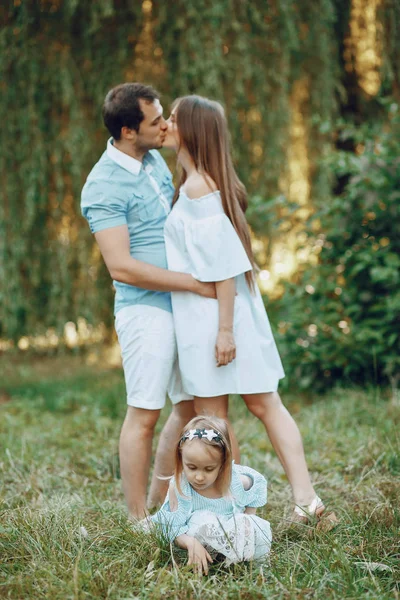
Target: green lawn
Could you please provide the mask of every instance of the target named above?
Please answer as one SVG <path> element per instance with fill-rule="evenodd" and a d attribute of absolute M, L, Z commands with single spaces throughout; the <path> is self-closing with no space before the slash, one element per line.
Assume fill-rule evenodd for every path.
<path fill-rule="evenodd" d="M 266 474 L 269 480 L 269 503 L 259 514 L 270 520 L 274 537 L 270 563 L 261 569 L 251 564 L 242 564 L 228 568 L 212 566 L 210 576 L 199 579 L 185 565 L 185 554 L 158 543 L 155 537 L 135 534 L 127 521 L 119 477 L 117 442 L 125 407 L 123 376 L 119 369 L 107 370 L 86 366 L 81 358 L 62 358 L 12 362 L 3 356 L 0 377 L 0 597 L 18 599 L 48 598 L 58 600 L 95 598 L 130 599 L 136 598 L 209 599 L 369 598 L 373 599 L 400 598 L 399 506 L 400 502 L 400 405 L 378 390 L 337 389 L 325 396 L 312 399 L 291 394 L 284 399 L 301 427 L 309 463 L 318 491 L 341 519 L 335 531 L 325 532 L 309 527 L 289 528 L 287 520 L 291 505 L 289 487 L 261 425 L 247 413 L 240 399 L 231 399 L 231 413 L 242 451 L 242 462 Z M 165 409 L 158 431 L 167 414 Z"/>

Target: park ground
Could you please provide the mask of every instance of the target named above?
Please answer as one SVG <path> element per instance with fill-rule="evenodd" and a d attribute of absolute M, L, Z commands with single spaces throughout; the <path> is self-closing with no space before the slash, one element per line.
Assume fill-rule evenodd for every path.
<path fill-rule="evenodd" d="M 323 396 L 287 394 L 284 400 L 300 426 L 316 488 L 341 521 L 331 532 L 307 526 L 289 527 L 291 501 L 288 483 L 260 423 L 247 413 L 239 397 L 231 399 L 231 413 L 242 452 L 242 461 L 267 475 L 269 483 L 268 504 L 258 513 L 271 522 L 274 539 L 269 563 L 261 567 L 249 563 L 230 567 L 212 566 L 208 577 L 199 578 L 185 565 L 185 553 L 162 544 L 152 535 L 134 533 L 127 519 L 121 489 L 117 449 L 119 432 L 125 409 L 123 374 L 120 369 L 87 365 L 83 357 L 29 358 L 2 358 L 0 368 L 0 598 L 68 600 L 101 599 L 260 599 L 400 599 L 400 404 L 387 389 L 336 388 Z M 155 441 L 169 411 L 163 410 Z"/>

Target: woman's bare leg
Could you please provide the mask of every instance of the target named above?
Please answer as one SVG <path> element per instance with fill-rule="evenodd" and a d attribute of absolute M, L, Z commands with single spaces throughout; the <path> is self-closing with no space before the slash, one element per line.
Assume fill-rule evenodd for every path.
<path fill-rule="evenodd" d="M 194 407 L 197 415 L 214 416 L 224 419 L 227 423 L 231 441 L 233 458 L 238 465 L 240 462 L 240 452 L 237 440 L 231 423 L 228 418 L 228 411 L 229 395 L 220 395 L 222 396 L 208 397 L 194 397 Z"/>
<path fill-rule="evenodd" d="M 316 495 L 312 485 L 305 458 L 301 435 L 296 423 L 281 401 L 279 394 L 275 392 L 268 393 L 243 395 L 244 400 L 250 412 L 260 419 L 266 430 L 271 442 L 287 476 L 293 491 L 295 505 L 309 505 Z"/>

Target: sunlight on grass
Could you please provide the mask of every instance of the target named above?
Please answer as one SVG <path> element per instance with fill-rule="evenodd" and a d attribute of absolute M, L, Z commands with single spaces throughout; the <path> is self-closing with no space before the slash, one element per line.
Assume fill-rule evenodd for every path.
<path fill-rule="evenodd" d="M 35 368 L 15 364 L 11 375 L 2 377 L 1 392 L 7 400 L 0 407 L 0 515 L 0 598 L 49 598 L 56 600 L 70 598 L 169 598 L 173 599 L 256 598 L 351 598 L 390 599 L 399 596 L 399 549 L 400 445 L 399 434 L 400 408 L 373 389 L 368 391 L 337 389 L 311 404 L 294 395 L 287 399 L 301 428 L 316 488 L 341 520 L 336 530 L 326 533 L 307 526 L 290 528 L 287 521 L 291 507 L 290 492 L 281 467 L 260 424 L 248 414 L 239 398 L 231 399 L 231 412 L 242 450 L 242 461 L 266 474 L 269 480 L 269 502 L 259 513 L 270 520 L 274 537 L 270 562 L 261 568 L 251 564 L 239 564 L 228 569 L 214 564 L 208 577 L 198 579 L 185 564 L 185 552 L 170 547 L 152 535 L 135 533 L 127 520 L 120 482 L 117 448 L 119 432 L 125 409 L 125 393 L 121 370 L 90 368 L 73 359 L 58 370 L 53 368 L 56 363 L 42 364 L 40 379 Z M 157 429 L 158 433 L 169 411 L 165 409 Z"/>

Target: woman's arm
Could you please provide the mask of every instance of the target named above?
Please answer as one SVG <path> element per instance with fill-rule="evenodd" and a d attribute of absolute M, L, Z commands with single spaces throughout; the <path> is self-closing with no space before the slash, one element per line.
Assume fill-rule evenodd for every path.
<path fill-rule="evenodd" d="M 198 572 L 208 574 L 208 564 L 213 562 L 211 557 L 209 554 L 199 541 L 195 538 L 186 534 L 182 534 L 175 539 L 175 543 L 180 547 L 188 551 L 188 565 L 196 565 Z"/>
<path fill-rule="evenodd" d="M 233 278 L 215 283 L 219 309 L 219 327 L 215 350 L 215 354 L 218 367 L 228 365 L 236 356 L 236 348 L 233 333 L 234 306 L 236 289 L 235 288 L 235 280 Z"/>

